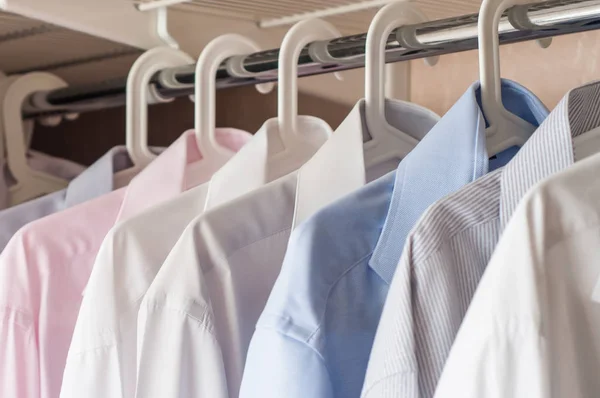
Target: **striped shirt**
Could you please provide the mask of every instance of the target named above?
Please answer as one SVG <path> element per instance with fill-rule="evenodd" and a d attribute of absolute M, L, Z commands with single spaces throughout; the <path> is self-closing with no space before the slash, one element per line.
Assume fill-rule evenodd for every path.
<path fill-rule="evenodd" d="M 432 397 L 454 339 L 478 284 L 502 231 L 520 200 L 531 187 L 541 180 L 574 164 L 573 138 L 600 124 L 600 82 L 575 89 L 568 93 L 517 154 L 506 166 L 487 175 L 432 205 L 421 218 L 407 239 L 400 262 L 393 278 L 372 349 L 362 394 L 364 398 L 387 397 L 418 398 Z"/>

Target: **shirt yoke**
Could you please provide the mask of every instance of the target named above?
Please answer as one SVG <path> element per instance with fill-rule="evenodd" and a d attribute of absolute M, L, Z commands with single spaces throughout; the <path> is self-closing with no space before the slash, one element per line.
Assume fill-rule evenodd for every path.
<path fill-rule="evenodd" d="M 424 214 L 409 237 L 411 248 L 410 254 L 412 264 L 419 264 L 426 263 L 430 257 L 435 255 L 442 248 L 466 230 L 499 218 L 501 179 L 503 169 L 499 169 L 479 179 L 432 205 Z"/>

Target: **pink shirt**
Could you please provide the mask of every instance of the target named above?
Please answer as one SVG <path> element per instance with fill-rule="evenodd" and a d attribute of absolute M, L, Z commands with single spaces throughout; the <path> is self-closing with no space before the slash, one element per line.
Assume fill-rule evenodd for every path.
<path fill-rule="evenodd" d="M 193 176 L 198 170 L 194 163 L 201 159 L 193 132 L 189 130 L 135 178 L 128 187 L 28 224 L 13 237 L 0 256 L 0 398 L 56 398 L 59 394 L 67 354 L 85 288 L 98 250 L 106 234 L 115 224 L 159 203 L 172 198 L 202 181 L 194 181 Z M 219 129 L 217 136 L 220 143 L 234 151 L 238 150 L 251 138 L 249 134 L 234 129 Z"/>

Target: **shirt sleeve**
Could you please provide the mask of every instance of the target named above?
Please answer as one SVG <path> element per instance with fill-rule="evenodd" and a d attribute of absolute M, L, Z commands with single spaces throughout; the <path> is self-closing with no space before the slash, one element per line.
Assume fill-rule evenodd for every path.
<path fill-rule="evenodd" d="M 122 395 L 123 390 L 119 371 L 117 350 L 115 345 L 110 345 L 83 352 L 69 352 L 63 378 L 60 398 L 78 398 L 82 397 L 91 398 L 118 397 Z"/>
<path fill-rule="evenodd" d="M 39 352 L 36 339 L 35 319 L 26 300 L 34 301 L 34 295 L 31 289 L 34 280 L 29 271 L 31 265 L 27 258 L 27 252 L 21 232 L 14 236 L 0 256 L 0 397 L 39 398 L 41 393 Z"/>
<path fill-rule="evenodd" d="M 33 322 L 22 314 L 10 308 L 0 308 L 0 397 L 39 398 L 40 394 L 40 384 L 39 359 Z"/>
<path fill-rule="evenodd" d="M 480 327 L 491 319 L 478 319 L 477 325 L 472 324 L 477 320 L 471 318 L 473 323 L 464 325 L 464 331 L 456 341 L 452 349 L 451 355 L 446 364 L 435 393 L 435 398 L 452 398 L 460 396 L 462 398 L 548 398 L 552 395 L 547 391 L 550 384 L 547 377 L 547 358 L 546 345 L 543 337 L 539 335 L 534 325 L 521 325 L 517 327 L 488 334 Z"/>
<path fill-rule="evenodd" d="M 329 374 L 324 362 L 320 355 L 307 344 L 291 338 L 271 329 L 257 328 L 250 345 L 240 392 L 240 398 L 278 398 L 282 397 L 291 398 L 302 398 L 309 397 L 330 398 L 334 396 Z"/>
<path fill-rule="evenodd" d="M 552 383 L 549 376 L 550 362 L 548 339 L 551 335 L 551 323 L 545 312 L 549 284 L 544 266 L 544 227 L 536 230 L 531 217 L 545 216 L 545 212 L 531 207 L 537 204 L 533 201 L 524 201 L 519 206 L 508 223 L 480 282 L 455 339 L 436 389 L 435 398 L 549 398 Z M 554 358 L 554 361 L 568 363 L 568 358 Z"/>
<path fill-rule="evenodd" d="M 177 305 L 172 301 L 160 303 L 144 300 L 138 314 L 138 345 L 136 398 L 141 398 L 188 397 L 229 398 L 226 375 L 220 346 L 214 334 L 211 312 L 208 307 L 201 311 L 194 311 L 194 314 L 187 313 L 184 306 Z"/>
<path fill-rule="evenodd" d="M 103 398 L 108 397 L 115 398 L 128 396 L 134 384 L 127 381 L 135 376 L 135 355 L 122 355 L 125 350 L 118 338 L 122 337 L 125 342 L 127 337 L 119 334 L 122 330 L 129 330 L 129 318 L 122 317 L 117 324 L 115 314 L 120 297 L 115 294 L 111 285 L 112 279 L 117 277 L 113 271 L 114 237 L 108 234 L 99 251 L 86 287 L 68 351 L 61 389 L 60 398 Z"/>

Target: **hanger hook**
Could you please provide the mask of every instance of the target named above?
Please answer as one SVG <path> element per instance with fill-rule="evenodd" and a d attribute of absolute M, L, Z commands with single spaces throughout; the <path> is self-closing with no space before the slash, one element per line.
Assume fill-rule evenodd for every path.
<path fill-rule="evenodd" d="M 427 45 L 421 43 L 417 37 L 417 31 L 420 27 L 420 25 L 415 24 L 413 25 L 408 25 L 399 27 L 396 31 L 396 39 L 404 48 L 409 49 L 424 49 L 435 48 L 435 46 L 431 46 Z M 435 66 L 439 60 L 439 56 L 434 56 L 430 57 L 425 57 L 424 60 L 425 64 L 431 67 Z M 415 9 L 422 17 L 422 22 L 426 20 L 426 16 L 419 11 L 421 10 Z"/>
<path fill-rule="evenodd" d="M 341 36 L 341 33 L 331 24 L 323 20 L 317 19 L 308 19 L 300 22 L 294 25 L 286 34 L 281 45 L 278 61 L 279 67 L 278 90 L 278 118 L 280 133 L 284 136 L 288 136 L 296 134 L 297 130 L 296 126 L 298 113 L 298 91 L 297 87 L 298 59 L 303 48 L 308 44 L 315 41 L 326 40 Z"/>
<path fill-rule="evenodd" d="M 396 129 L 387 122 L 385 115 L 385 48 L 391 33 L 395 28 L 406 25 L 424 22 L 426 18 L 414 5 L 403 2 L 395 2 L 387 5 L 379 10 L 373 19 L 369 27 L 366 39 L 365 74 L 365 115 L 368 128 L 371 133 L 387 131 L 394 135 L 398 135 Z M 410 144 L 416 145 L 416 140 Z M 406 135 L 405 139 L 410 138 Z"/>
<path fill-rule="evenodd" d="M 529 14 L 532 4 L 525 4 L 523 5 L 516 5 L 510 8 L 508 15 L 508 19 L 511 25 L 515 28 L 519 30 L 548 30 L 548 27 L 541 26 L 536 24 L 531 21 Z M 552 44 L 553 38 L 551 37 L 547 37 L 545 38 L 537 39 L 536 41 L 539 47 L 543 49 L 548 48 Z"/>
<path fill-rule="evenodd" d="M 144 52 L 134 63 L 127 77 L 126 92 L 126 146 L 133 163 L 137 166 L 144 167 L 153 160 L 155 156 L 148 147 L 148 134 L 147 107 L 150 99 L 154 100 L 158 99 L 156 95 L 148 96 L 149 92 L 155 94 L 149 86 L 151 79 L 155 73 L 162 69 L 180 66 L 193 63 L 193 59 L 182 51 L 168 47 L 157 47 Z"/>
<path fill-rule="evenodd" d="M 522 146 L 536 129 L 533 125 L 506 110 L 502 102 L 501 93 L 501 78 L 499 56 L 499 22 L 505 10 L 512 6 L 519 4 L 519 0 L 483 0 L 479 13 L 478 28 L 479 67 L 481 90 L 481 99 L 483 111 L 489 125 L 486 131 L 486 145 L 489 155 L 494 155 L 514 146 Z"/>
<path fill-rule="evenodd" d="M 325 40 L 321 41 L 317 41 L 310 43 L 308 47 L 308 51 L 310 58 L 314 61 L 318 62 L 323 65 L 331 64 L 334 65 L 341 65 L 350 64 L 354 63 L 358 59 L 362 58 L 362 55 L 358 56 L 353 56 L 345 58 L 337 58 L 331 55 L 328 48 L 331 40 Z M 343 75 L 339 72 L 334 72 L 334 75 L 338 81 L 343 81 L 344 79 Z"/>
<path fill-rule="evenodd" d="M 260 47 L 253 41 L 239 34 L 224 34 L 210 41 L 202 51 L 196 64 L 194 93 L 195 99 L 195 133 L 200 151 L 205 158 L 219 153 L 228 154 L 230 153 L 218 145 L 215 134 L 216 122 L 216 76 L 218 69 L 222 62 L 233 56 L 244 55 L 255 52 L 260 51 Z"/>
<path fill-rule="evenodd" d="M 514 5 L 518 4 L 518 0 L 483 0 L 480 9 L 478 21 L 479 72 L 481 88 L 481 98 L 483 111 L 490 127 L 489 132 L 499 123 L 502 118 L 502 113 L 507 112 L 504 108 L 501 98 L 501 82 L 499 58 L 499 22 L 502 15 L 505 10 Z"/>
<path fill-rule="evenodd" d="M 229 58 L 226 62 L 226 69 L 229 75 L 233 77 L 252 78 L 261 78 L 256 73 L 250 72 L 246 69 L 244 65 L 245 61 L 248 56 L 246 53 L 242 55 L 235 55 Z M 255 87 L 258 92 L 262 94 L 266 94 L 271 92 L 274 87 L 274 83 L 258 83 Z"/>
<path fill-rule="evenodd" d="M 54 75 L 46 72 L 32 72 L 27 74 L 16 77 L 8 78 L 13 80 L 8 84 L 2 100 L 3 129 L 5 134 L 8 166 L 11 173 L 17 182 L 19 184 L 27 180 L 31 172 L 27 160 L 26 154 L 27 150 L 25 140 L 25 124 L 21 115 L 23 105 L 27 98 L 32 94 L 39 91 L 48 91 L 68 87 L 65 81 Z"/>

